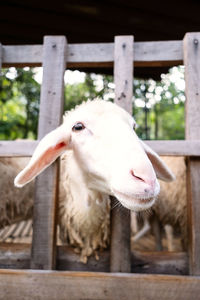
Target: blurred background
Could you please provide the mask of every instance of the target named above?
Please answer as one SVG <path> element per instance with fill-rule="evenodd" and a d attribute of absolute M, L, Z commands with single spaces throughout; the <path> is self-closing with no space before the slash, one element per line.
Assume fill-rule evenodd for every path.
<path fill-rule="evenodd" d="M 135 42 L 148 41 L 182 40 L 186 32 L 200 31 L 200 20 L 199 16 L 200 2 L 196 0 L 180 1 L 153 1 L 103 0 L 99 1 L 85 0 L 59 0 L 52 2 L 33 0 L 8 0 L 0 2 L 0 42 L 4 45 L 42 44 L 44 35 L 65 35 L 69 43 L 113 43 L 115 35 L 134 35 Z M 185 138 L 185 123 L 184 119 L 185 93 L 184 66 L 176 65 L 171 68 L 165 67 L 135 67 L 134 71 L 132 111 L 138 125 L 137 132 L 140 137 L 145 140 L 172 140 Z M 40 96 L 40 91 L 42 80 L 42 68 L 36 67 L 12 68 L 3 68 L 0 77 L 0 140 L 31 139 L 37 139 L 37 132 Z M 101 98 L 107 101 L 114 101 L 113 68 L 98 68 L 88 69 L 83 67 L 78 70 L 68 69 L 65 73 L 65 110 L 68 110 L 89 99 Z M 182 224 L 176 220 L 171 223 L 172 228 L 165 228 L 166 223 L 159 219 L 159 213 L 155 212 L 158 224 L 161 228 L 161 233 L 163 240 L 163 245 L 157 247 L 156 239 L 149 235 L 147 243 L 141 246 L 134 241 L 134 249 L 143 247 L 143 250 L 156 250 L 181 251 L 186 249 L 181 246 L 181 230 Z M 145 218 L 135 216 L 132 220 L 132 234 L 138 232 L 150 222 L 149 228 L 145 231 L 156 234 L 149 216 Z M 173 196 L 176 203 L 182 198 L 183 215 L 186 216 L 185 165 L 184 158 L 182 158 L 182 170 L 180 166 L 173 171 L 183 180 L 184 197 L 177 195 Z M 172 250 L 167 244 L 173 236 L 174 246 Z M 164 200 L 169 198 L 167 193 L 170 189 L 167 185 L 166 195 L 162 196 Z"/>

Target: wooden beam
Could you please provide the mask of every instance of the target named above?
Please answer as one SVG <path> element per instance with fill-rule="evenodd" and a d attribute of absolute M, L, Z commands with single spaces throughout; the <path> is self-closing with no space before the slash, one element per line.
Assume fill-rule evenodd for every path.
<path fill-rule="evenodd" d="M 135 42 L 134 46 L 135 48 L 134 57 L 135 55 L 134 63 L 135 67 L 160 66 L 169 66 L 182 64 L 183 58 L 182 41 L 160 41 L 158 42 Z M 68 44 L 68 53 L 66 59 L 69 68 L 90 67 L 90 68 L 99 66 L 108 67 L 112 67 L 114 59 L 114 43 L 98 43 L 92 44 Z M 2 64 L 3 62 L 3 67 L 18 66 L 38 66 L 42 64 L 43 45 L 29 45 L 27 46 L 3 46 L 4 54 Z"/>
<path fill-rule="evenodd" d="M 115 103 L 122 107 L 130 113 L 132 113 L 133 82 L 133 64 L 131 63 L 133 60 L 133 36 L 119 36 L 115 38 L 114 61 L 114 71 L 115 93 Z M 111 272 L 131 272 L 130 235 L 130 211 L 124 207 L 119 210 L 115 208 L 111 210 L 111 245 L 110 268 Z M 111 196 L 112 203 L 112 207 L 115 207 L 118 200 Z"/>
<path fill-rule="evenodd" d="M 185 66 L 186 94 L 186 139 L 189 141 L 200 139 L 200 33 L 186 33 L 184 40 L 184 62 Z M 199 232 L 200 224 L 200 187 L 200 158 L 189 158 L 188 161 L 187 175 L 188 191 L 188 216 L 189 238 L 189 257 L 190 275 L 200 275 L 200 230 Z"/>
<path fill-rule="evenodd" d="M 30 270 L 8 270 L 2 269 L 0 272 L 0 299 L 18 300 L 25 299 L 43 299 L 60 300 L 68 299 L 72 300 L 81 299 L 99 299 L 103 300 L 106 299 L 115 300 L 122 299 L 133 300 L 131 299 L 139 300 L 143 299 L 166 300 L 176 299 L 187 300 L 194 300 L 198 299 L 200 292 L 200 277 L 157 275 L 134 274 L 106 273 L 72 272 L 66 272 Z"/>
<path fill-rule="evenodd" d="M 131 261 L 132 265 L 132 272 L 135 273 L 158 274 L 167 274 L 184 275 L 188 275 L 188 257 L 187 253 L 183 252 L 166 252 L 162 251 L 148 252 L 133 251 L 132 253 L 132 257 Z"/>
<path fill-rule="evenodd" d="M 187 253 L 181 252 L 151 252 L 133 251 L 131 254 L 131 271 L 134 273 L 161 274 L 188 275 L 188 260 Z M 109 272 L 110 251 L 106 250 L 102 252 L 99 252 L 99 260 L 97 261 L 94 256 L 89 257 L 87 264 L 83 264 L 80 260 L 80 256 L 74 252 L 74 249 L 67 246 L 57 246 L 57 258 L 56 269 L 64 271 L 66 270 L 71 271 L 80 271 L 103 272 Z M 0 243 L 0 268 L 23 269 L 30 269 L 30 251 L 31 245 L 29 244 L 3 243 L 5 244 Z"/>
<path fill-rule="evenodd" d="M 144 67 L 149 66 L 160 66 L 158 67 L 165 66 L 180 65 L 183 61 L 182 41 L 158 41 L 156 42 L 135 42 L 134 51 L 135 55 L 134 59 L 135 63 L 135 67 L 139 67 L 140 66 Z"/>
<path fill-rule="evenodd" d="M 145 141 L 150 147 L 160 155 L 173 156 L 200 156 L 200 141 L 198 140 L 189 141 L 185 140 L 159 140 L 155 141 Z"/>
<path fill-rule="evenodd" d="M 4 55 L 3 58 L 3 62 L 2 60 L 3 67 L 7 67 L 24 65 L 31 66 L 41 66 L 42 64 L 43 50 L 43 45 L 31 45 L 23 46 L 25 45 L 20 46 L 17 45 L 13 46 L 3 46 Z"/>
<path fill-rule="evenodd" d="M 22 140 L 18 141 L 0 141 L 0 156 L 8 157 L 19 156 L 32 156 L 33 153 L 38 143 L 38 141 L 28 140 Z"/>
<path fill-rule="evenodd" d="M 58 178 L 59 166 L 57 161 L 36 178 L 35 189 L 34 217 L 33 228 L 33 238 L 32 249 L 31 268 L 36 269 L 51 269 L 55 268 L 56 242 L 56 207 L 58 191 Z M 63 112 L 64 96 L 64 74 L 66 66 L 66 61 L 67 45 L 65 37 L 61 36 L 46 36 L 44 39 L 43 54 L 43 79 L 40 102 L 39 127 L 39 139 L 55 128 L 60 125 Z"/>
<path fill-rule="evenodd" d="M 144 142 L 147 144 L 155 151 L 160 155 L 173 156 L 189 156 L 196 157 L 200 156 L 200 140 L 164 140 L 150 141 L 148 140 Z M 26 140 L 22 140 L 24 141 L 0 141 L 0 156 L 31 156 L 33 153 L 38 143 L 38 141 Z"/>
<path fill-rule="evenodd" d="M 115 38 L 114 57 L 114 72 L 115 94 L 115 103 L 123 108 L 131 114 L 132 114 L 133 88 L 133 65 L 130 63 L 133 62 L 133 36 L 120 36 Z"/>

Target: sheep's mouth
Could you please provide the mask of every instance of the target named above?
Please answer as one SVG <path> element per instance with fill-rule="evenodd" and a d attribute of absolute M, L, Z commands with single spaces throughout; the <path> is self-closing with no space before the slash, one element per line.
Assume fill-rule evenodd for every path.
<path fill-rule="evenodd" d="M 114 196 L 120 201 L 123 206 L 131 210 L 138 211 L 149 209 L 154 203 L 156 198 L 151 196 L 147 197 L 143 197 L 139 195 L 131 195 L 121 192 L 115 190 L 114 192 Z"/>

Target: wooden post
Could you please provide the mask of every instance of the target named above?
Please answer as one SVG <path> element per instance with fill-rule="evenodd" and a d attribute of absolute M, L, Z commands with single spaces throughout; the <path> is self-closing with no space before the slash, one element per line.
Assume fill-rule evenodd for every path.
<path fill-rule="evenodd" d="M 59 167 L 58 162 L 56 162 L 49 167 L 36 179 L 34 211 L 33 238 L 31 260 L 31 268 L 36 269 L 55 269 L 56 229 L 56 202 L 58 191 L 58 175 Z M 47 36 L 44 38 L 43 55 L 43 81 L 41 91 L 40 104 L 39 127 L 38 135 L 40 139 L 46 134 L 57 127 L 61 122 L 63 112 L 64 94 L 64 74 L 66 67 L 67 44 L 65 36 Z"/>
<path fill-rule="evenodd" d="M 132 114 L 132 107 L 133 85 L 133 36 L 119 36 L 115 38 L 114 57 L 114 70 L 115 92 L 115 103 L 119 105 L 125 109 Z M 120 209 L 115 208 L 111 210 L 111 245 L 110 268 L 111 272 L 131 272 L 131 263 L 130 240 L 130 211 L 124 208 L 120 207 Z M 113 205 L 117 200 L 112 198 Z"/>
<path fill-rule="evenodd" d="M 191 140 L 200 139 L 200 33 L 186 33 L 184 40 L 184 59 L 185 69 L 186 91 L 186 139 Z M 200 275 L 200 158 L 193 158 L 191 156 L 188 160 L 187 176 L 188 190 L 188 210 L 189 244 L 189 269 L 191 275 Z"/>

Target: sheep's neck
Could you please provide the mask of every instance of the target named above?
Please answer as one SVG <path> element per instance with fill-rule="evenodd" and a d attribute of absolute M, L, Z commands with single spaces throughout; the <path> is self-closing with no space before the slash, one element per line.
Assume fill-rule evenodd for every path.
<path fill-rule="evenodd" d="M 62 173 L 66 177 L 64 180 L 65 184 L 64 188 L 66 193 L 66 203 L 69 211 L 69 205 L 73 210 L 73 217 L 78 219 L 80 223 L 85 222 L 85 219 L 89 218 L 96 217 L 96 210 L 101 215 L 99 212 L 99 208 L 103 206 L 107 206 L 108 196 L 105 195 L 97 191 L 88 188 L 87 184 L 78 164 L 72 152 L 71 152 L 64 155 L 62 159 L 66 162 L 62 164 L 65 169 Z M 66 185 L 67 182 L 67 187 Z"/>

